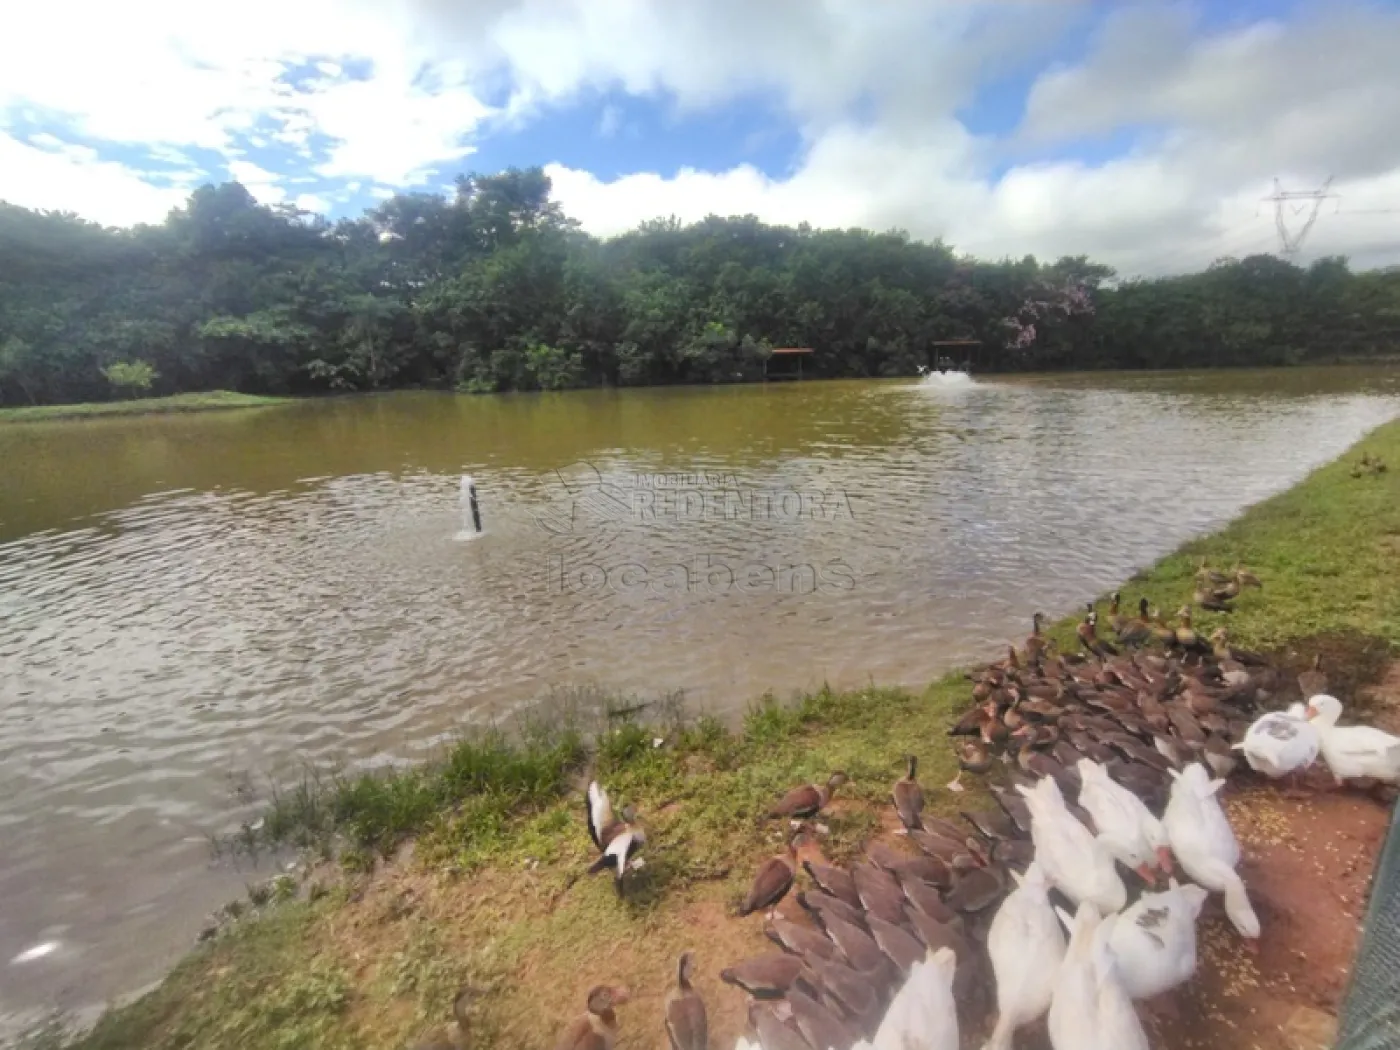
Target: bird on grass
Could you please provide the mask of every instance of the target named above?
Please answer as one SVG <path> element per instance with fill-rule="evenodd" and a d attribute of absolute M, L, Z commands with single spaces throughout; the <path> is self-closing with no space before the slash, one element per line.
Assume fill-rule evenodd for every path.
<path fill-rule="evenodd" d="M 633 825 L 635 814 L 630 806 L 623 810 L 623 820 L 616 819 L 606 790 L 594 781 L 589 784 L 587 795 L 587 818 L 590 835 L 600 854 L 587 871 L 591 875 L 610 867 L 615 867 L 614 883 L 619 895 L 623 892 L 624 875 L 629 866 L 641 867 L 641 860 L 637 855 L 646 842 L 645 831 Z"/>
<path fill-rule="evenodd" d="M 556 1044 L 556 1050 L 612 1050 L 616 1043 L 618 1028 L 615 1008 L 629 1001 L 630 991 L 624 987 L 599 985 L 591 989 L 586 1000 L 586 1010 L 565 1029 Z"/>
<path fill-rule="evenodd" d="M 463 986 L 457 993 L 452 1005 L 453 1022 L 446 1024 L 427 1034 L 413 1046 L 412 1050 L 466 1050 L 469 1044 L 469 1009 L 475 992 L 473 988 Z"/>
<path fill-rule="evenodd" d="M 1097 621 L 1097 613 L 1090 602 L 1084 619 L 1077 627 L 1076 632 L 1082 647 L 1101 659 L 1113 655 L 1117 655 L 1118 650 L 1108 642 L 1098 638 L 1096 633 Z"/>
<path fill-rule="evenodd" d="M 917 756 L 910 755 L 907 759 L 907 774 L 893 785 L 892 794 L 896 811 L 906 830 L 917 830 L 921 828 L 921 813 L 924 802 L 923 790 L 916 778 Z"/>
<path fill-rule="evenodd" d="M 707 1050 L 708 1040 L 708 1021 L 705 1003 L 692 985 L 695 963 L 694 951 L 687 950 L 680 955 L 677 965 L 677 984 L 667 995 L 664 1008 L 664 1024 L 672 1050 Z"/>
<path fill-rule="evenodd" d="M 769 811 L 768 816 L 805 819 L 814 817 L 829 804 L 837 789 L 849 781 L 847 775 L 841 771 L 834 771 L 824 786 L 809 783 L 793 789 L 783 796 Z"/>
<path fill-rule="evenodd" d="M 805 828 L 801 828 L 789 839 L 786 852 L 768 859 L 757 871 L 750 888 L 738 911 L 739 916 L 745 916 L 760 910 L 771 909 L 779 903 L 791 888 L 795 878 L 797 851 L 807 840 Z"/>

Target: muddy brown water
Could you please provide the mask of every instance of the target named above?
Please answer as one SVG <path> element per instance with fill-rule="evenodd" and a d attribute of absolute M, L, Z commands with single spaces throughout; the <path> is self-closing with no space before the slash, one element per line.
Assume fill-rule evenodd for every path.
<path fill-rule="evenodd" d="M 884 381 L 482 397 L 410 393 L 204 414 L 0 426 L 0 1013 L 12 1023 L 45 1007 L 82 1011 L 151 983 L 189 945 L 208 911 L 263 874 L 211 861 L 208 839 L 251 815 L 238 785 L 287 781 L 303 767 L 421 759 L 467 724 L 502 718 L 556 686 L 587 685 L 646 696 L 680 688 L 693 706 L 733 716 L 761 692 L 868 682 L 918 684 L 1023 635 L 1031 612 L 1061 613 L 1336 456 L 1368 429 L 1400 413 L 1400 371 L 1344 369 L 1042 377 L 957 384 Z M 461 474 L 475 477 L 486 534 L 462 540 Z"/>

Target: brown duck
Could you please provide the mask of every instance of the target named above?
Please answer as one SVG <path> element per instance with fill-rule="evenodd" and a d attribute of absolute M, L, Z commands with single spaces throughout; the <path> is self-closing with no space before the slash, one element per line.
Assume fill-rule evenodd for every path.
<path fill-rule="evenodd" d="M 473 989 L 464 986 L 458 992 L 452 1004 L 453 1022 L 426 1035 L 414 1045 L 413 1050 L 464 1050 L 468 1047 L 469 1023 L 468 1012 L 473 995 Z"/>
<path fill-rule="evenodd" d="M 1025 640 L 1025 650 L 1029 661 L 1033 663 L 1039 662 L 1045 653 L 1046 641 L 1041 633 L 1043 614 L 1037 611 L 1032 617 L 1032 632 Z"/>
<path fill-rule="evenodd" d="M 836 790 L 842 785 L 848 782 L 848 778 L 844 772 L 837 771 L 832 773 L 825 785 L 806 784 L 791 790 L 771 808 L 768 815 L 771 817 L 810 818 L 815 816 L 828 805 Z"/>
<path fill-rule="evenodd" d="M 948 864 L 940 858 L 921 853 L 916 855 L 904 854 L 876 840 L 867 846 L 867 855 L 873 863 L 902 881 L 906 877 L 917 879 L 936 886 L 950 885 L 951 874 Z"/>
<path fill-rule="evenodd" d="M 862 910 L 824 892 L 818 891 L 799 892 L 796 898 L 799 905 L 816 919 L 824 928 L 828 928 L 828 920 L 834 918 L 860 927 L 864 925 L 865 918 Z"/>
<path fill-rule="evenodd" d="M 791 954 L 804 957 L 809 964 L 813 958 L 836 959 L 839 954 L 835 946 L 823 932 L 775 914 L 765 932 L 770 940 Z"/>
<path fill-rule="evenodd" d="M 757 1038 L 758 1044 L 766 1050 L 812 1050 L 803 1037 L 793 1028 L 779 1019 L 773 1004 L 758 1000 L 749 1002 L 748 1013 L 749 1024 Z"/>
<path fill-rule="evenodd" d="M 897 814 L 906 829 L 913 830 L 921 828 L 920 817 L 924 802 L 922 789 L 916 778 L 917 757 L 911 754 L 907 759 L 907 771 L 904 777 L 895 782 L 892 789 L 892 795 Z"/>
<path fill-rule="evenodd" d="M 861 1037 L 830 1010 L 795 985 L 787 994 L 787 1000 L 792 1009 L 793 1018 L 807 1043 L 813 1047 L 829 1048 L 848 1048 L 853 1046 Z"/>
<path fill-rule="evenodd" d="M 1173 636 L 1177 647 L 1187 652 L 1196 653 L 1203 653 L 1210 652 L 1210 647 L 1193 628 L 1191 611 L 1189 606 L 1182 606 L 1178 611 L 1179 625 L 1174 631 Z"/>
<path fill-rule="evenodd" d="M 1118 650 L 1108 642 L 1098 638 L 1096 631 L 1097 625 L 1097 613 L 1090 607 L 1085 617 L 1076 628 L 1076 633 L 1081 645 L 1085 650 L 1102 659 L 1118 654 Z"/>
<path fill-rule="evenodd" d="M 899 925 L 888 922 L 872 914 L 868 920 L 871 933 L 877 945 L 906 977 L 913 966 L 924 958 L 925 953 L 923 944 Z"/>
<path fill-rule="evenodd" d="M 905 921 L 903 908 L 904 894 L 898 880 L 871 864 L 859 862 L 853 865 L 852 874 L 862 908 L 867 914 L 867 924 L 870 917 L 876 916 L 888 922 L 897 924 Z"/>
<path fill-rule="evenodd" d="M 870 934 L 860 927 L 839 917 L 834 912 L 821 912 L 820 917 L 827 934 L 836 944 L 855 969 L 866 974 L 884 973 L 890 962 Z"/>
<path fill-rule="evenodd" d="M 1317 695 L 1326 693 L 1328 689 L 1328 677 L 1321 669 L 1321 653 L 1316 653 L 1309 670 L 1300 673 L 1297 677 L 1298 685 L 1305 702 Z"/>
<path fill-rule="evenodd" d="M 800 974 L 804 964 L 800 957 L 782 952 L 771 952 L 766 954 L 749 958 L 724 969 L 720 973 L 720 978 L 723 982 L 740 988 L 756 998 L 769 999 L 780 998 L 787 993 Z"/>
<path fill-rule="evenodd" d="M 979 739 L 971 739 L 961 742 L 957 749 L 960 770 L 976 774 L 985 774 L 992 768 L 993 760 L 987 744 Z"/>
<path fill-rule="evenodd" d="M 881 990 L 867 975 L 861 974 L 843 962 L 830 959 L 809 957 L 805 960 L 811 975 L 803 975 L 803 982 L 819 984 L 826 997 L 834 998 L 847 1016 L 867 1028 L 878 1023 L 882 1003 Z"/>
<path fill-rule="evenodd" d="M 797 849 L 805 840 L 805 834 L 800 830 L 789 841 L 786 853 L 768 859 L 757 871 L 749 891 L 739 909 L 739 916 L 746 916 L 759 910 L 772 908 L 787 894 L 795 879 Z"/>
<path fill-rule="evenodd" d="M 708 1023 L 706 1007 L 703 1000 L 692 984 L 694 965 L 694 952 L 687 950 L 680 955 L 677 966 L 677 984 L 667 995 L 664 1006 L 664 1022 L 672 1050 L 708 1050 Z"/>
<path fill-rule="evenodd" d="M 950 922 L 958 915 L 944 901 L 941 894 L 936 887 L 918 879 L 909 878 L 900 880 L 906 898 L 916 911 L 940 922 Z M 912 912 L 906 910 L 906 916 L 912 920 Z"/>
<path fill-rule="evenodd" d="M 860 900 L 851 873 L 839 867 L 804 860 L 802 866 L 819 888 L 855 907 L 860 907 Z"/>
<path fill-rule="evenodd" d="M 564 1030 L 556 1044 L 556 1050 L 611 1050 L 615 1046 L 618 1030 L 615 1007 L 628 1001 L 631 993 L 624 987 L 598 985 L 588 993 L 585 1013 L 575 1020 Z"/>

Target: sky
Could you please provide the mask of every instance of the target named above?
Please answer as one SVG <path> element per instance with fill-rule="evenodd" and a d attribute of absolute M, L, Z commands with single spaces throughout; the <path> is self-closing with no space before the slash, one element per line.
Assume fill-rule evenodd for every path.
<path fill-rule="evenodd" d="M 333 218 L 357 216 L 397 192 L 446 190 L 457 173 L 543 165 L 565 210 L 598 236 L 617 234 L 655 217 L 754 214 L 770 222 L 902 230 L 984 258 L 1087 254 L 1135 277 L 1197 269 L 1222 256 L 1280 250 L 1272 192 L 1330 189 L 1297 259 L 1344 253 L 1358 269 L 1400 262 L 1400 0 L 1204 0 L 1198 3 L 1112 3 L 1065 0 L 252 0 L 224 6 L 173 0 L 3 0 L 0 4 L 0 201 L 71 212 L 113 226 L 160 221 L 199 184 L 238 180 L 264 203 L 286 203 Z M 1290 232 L 1302 230 L 1313 203 L 1293 200 L 1281 209 Z"/>

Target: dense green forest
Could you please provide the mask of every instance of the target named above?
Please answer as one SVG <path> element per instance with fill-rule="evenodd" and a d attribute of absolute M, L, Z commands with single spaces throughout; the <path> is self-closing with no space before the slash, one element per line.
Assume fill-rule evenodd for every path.
<path fill-rule="evenodd" d="M 776 227 L 751 218 L 711 218 L 689 226 L 661 219 L 604 242 L 585 233 L 551 199 L 549 178 L 533 169 L 458 178 L 453 195 L 403 193 L 355 219 L 332 223 L 285 206 L 260 206 L 239 183 L 202 187 L 161 225 L 109 230 L 68 213 L 38 213 L 0 202 L 0 404 L 39 404 L 212 389 L 277 394 L 432 385 L 479 391 L 607 385 L 726 382 L 760 377 L 771 346 L 813 347 L 807 374 L 860 377 L 914 374 L 938 339 L 981 339 L 978 365 L 996 369 L 1133 368 L 1292 363 L 1395 352 L 1400 328 L 1400 269 L 1352 274 L 1344 259 L 1322 259 L 1305 270 L 1266 255 L 1222 260 L 1201 274 L 1117 283 L 1111 270 L 1086 259 L 978 261 L 895 232 Z"/>

